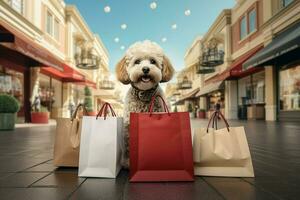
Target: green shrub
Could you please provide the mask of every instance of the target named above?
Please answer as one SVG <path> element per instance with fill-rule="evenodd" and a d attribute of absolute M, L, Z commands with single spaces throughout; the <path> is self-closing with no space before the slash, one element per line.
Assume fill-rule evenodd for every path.
<path fill-rule="evenodd" d="M 91 90 L 86 86 L 84 89 L 85 92 L 84 105 L 85 106 L 87 111 L 90 112 L 94 111 L 93 110 L 92 97 L 91 99 L 92 93 L 91 95 Z"/>
<path fill-rule="evenodd" d="M 174 112 L 178 112 L 177 106 L 175 106 L 174 111 Z"/>
<path fill-rule="evenodd" d="M 89 87 L 86 86 L 84 89 L 84 92 L 85 96 L 92 96 L 91 89 L 90 91 Z"/>
<path fill-rule="evenodd" d="M 0 113 L 15 113 L 19 111 L 20 107 L 19 103 L 16 98 L 13 98 L 15 97 L 9 95 L 1 94 L 0 97 Z"/>

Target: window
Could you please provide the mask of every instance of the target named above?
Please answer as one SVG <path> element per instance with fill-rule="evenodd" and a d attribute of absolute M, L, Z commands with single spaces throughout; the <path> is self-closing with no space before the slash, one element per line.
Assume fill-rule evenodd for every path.
<path fill-rule="evenodd" d="M 279 73 L 279 84 L 280 104 L 280 110 L 286 111 L 293 110 L 300 110 L 300 65 L 290 68 L 281 70 Z"/>
<path fill-rule="evenodd" d="M 293 0 L 282 0 L 282 6 L 285 7 L 289 5 L 289 4 L 293 2 Z"/>
<path fill-rule="evenodd" d="M 24 1 L 22 0 L 7 0 L 6 2 L 15 10 L 18 12 L 18 13 L 23 14 L 24 8 Z"/>
<path fill-rule="evenodd" d="M 249 33 L 251 33 L 255 31 L 256 29 L 256 11 L 254 8 L 249 14 Z"/>
<path fill-rule="evenodd" d="M 257 12 L 256 8 L 253 8 L 253 9 L 249 11 L 241 18 L 240 23 L 240 40 L 242 40 L 248 36 L 250 34 L 256 31 L 257 29 Z"/>
<path fill-rule="evenodd" d="M 46 30 L 48 34 L 53 35 L 53 16 L 48 10 L 46 18 Z"/>
<path fill-rule="evenodd" d="M 247 19 L 245 15 L 241 20 L 240 23 L 240 40 L 244 39 L 247 35 Z"/>
<path fill-rule="evenodd" d="M 58 42 L 59 40 L 59 22 L 56 18 L 54 21 L 54 37 Z"/>

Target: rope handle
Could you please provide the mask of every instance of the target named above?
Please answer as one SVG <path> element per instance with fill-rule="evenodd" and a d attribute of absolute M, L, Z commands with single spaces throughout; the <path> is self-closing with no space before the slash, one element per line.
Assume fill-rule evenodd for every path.
<path fill-rule="evenodd" d="M 96 117 L 97 120 L 99 118 L 97 117 L 101 117 L 103 116 L 105 121 L 106 118 L 107 116 L 107 111 L 109 108 L 113 117 L 116 117 L 116 114 L 111 105 L 107 102 L 105 102 L 98 113 Z"/>
<path fill-rule="evenodd" d="M 230 131 L 229 128 L 229 124 L 227 120 L 225 118 L 223 114 L 219 111 L 215 111 L 210 118 L 209 122 L 207 126 L 207 130 L 206 130 L 208 134 L 208 130 L 212 120 L 213 120 L 212 127 L 213 129 L 214 127 L 214 123 L 216 126 L 216 130 L 217 128 L 217 121 L 219 116 L 221 116 L 221 117 L 223 120 L 225 124 L 228 131 L 228 132 Z"/>
<path fill-rule="evenodd" d="M 164 111 L 165 112 L 169 113 L 167 114 L 170 115 L 170 113 L 166 103 L 164 99 L 161 95 L 155 95 L 153 96 L 152 97 L 151 102 L 149 107 L 149 111 L 150 115 L 151 116 L 153 112 L 154 102 L 157 97 L 161 99 L 163 103 Z"/>
<path fill-rule="evenodd" d="M 78 105 L 73 113 L 71 117 L 71 121 L 73 121 L 77 116 L 77 115 L 79 108 L 81 108 L 82 106 L 83 110 L 83 115 L 88 115 L 88 112 L 85 106 L 83 106 L 85 105 L 81 103 L 79 104 Z"/>

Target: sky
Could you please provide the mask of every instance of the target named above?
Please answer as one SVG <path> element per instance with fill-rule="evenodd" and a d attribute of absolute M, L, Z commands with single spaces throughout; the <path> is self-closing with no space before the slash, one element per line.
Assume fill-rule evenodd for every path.
<path fill-rule="evenodd" d="M 170 59 L 175 69 L 180 71 L 184 66 L 184 56 L 187 50 L 197 36 L 203 36 L 223 9 L 234 7 L 235 0 L 65 0 L 66 3 L 76 5 L 81 14 L 93 32 L 99 35 L 108 51 L 110 60 L 109 67 L 113 73 L 115 66 L 118 61 L 124 54 L 127 48 L 136 41 L 140 41 L 148 39 L 157 43 L 164 49 L 165 53 Z"/>

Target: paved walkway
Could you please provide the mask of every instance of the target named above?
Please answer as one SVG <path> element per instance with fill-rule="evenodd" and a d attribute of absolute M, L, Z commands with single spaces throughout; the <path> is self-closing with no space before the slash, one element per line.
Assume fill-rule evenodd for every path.
<path fill-rule="evenodd" d="M 52 166 L 53 138 L 55 126 L 46 126 L 18 128 L 12 132 L 0 132 L 0 199 L 42 200 L 77 199 L 83 200 L 88 199 L 105 199 L 158 200 L 223 199 L 233 200 L 238 199 L 245 200 L 260 199 L 264 200 L 273 199 L 300 199 L 300 124 L 292 123 L 267 123 L 263 121 L 252 121 L 246 122 L 232 121 L 231 126 L 244 125 L 246 130 L 254 165 L 256 178 L 231 178 L 197 177 L 195 183 L 137 183 L 133 184 L 128 182 L 128 171 L 122 171 L 116 179 L 77 178 L 77 169 L 57 168 Z M 193 127 L 205 126 L 208 121 L 192 120 Z"/>

